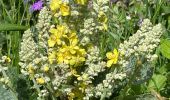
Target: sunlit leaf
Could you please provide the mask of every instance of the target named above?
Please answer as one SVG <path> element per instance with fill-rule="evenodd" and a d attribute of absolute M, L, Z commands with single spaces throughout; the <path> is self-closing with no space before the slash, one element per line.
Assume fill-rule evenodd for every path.
<path fill-rule="evenodd" d="M 166 39 L 165 39 L 161 41 L 160 50 L 163 56 L 169 59 L 170 59 L 170 40 Z"/>
<path fill-rule="evenodd" d="M 166 80 L 167 80 L 166 76 L 165 76 L 158 74 L 154 74 L 152 78 L 153 79 L 149 81 L 148 88 L 151 89 L 157 89 L 159 92 L 162 88 L 163 90 L 163 88 L 166 84 Z"/>

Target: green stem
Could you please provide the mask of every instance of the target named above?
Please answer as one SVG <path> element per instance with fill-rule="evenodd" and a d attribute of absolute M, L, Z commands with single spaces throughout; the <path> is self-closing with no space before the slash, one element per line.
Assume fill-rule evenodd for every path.
<path fill-rule="evenodd" d="M 0 24 L 0 31 L 21 31 L 25 30 L 29 28 L 28 26 L 23 26 L 15 24 Z"/>
<path fill-rule="evenodd" d="M 104 94 L 101 96 L 100 100 L 105 100 L 106 92 L 106 90 L 104 90 Z"/>
<path fill-rule="evenodd" d="M 158 4 L 157 2 L 156 10 L 153 17 L 153 24 L 155 24 L 156 20 L 156 18 L 158 15 L 163 2 L 160 0 L 159 0 Z"/>
<path fill-rule="evenodd" d="M 47 87 L 51 93 L 52 94 L 51 97 L 52 95 L 52 100 L 56 100 L 54 93 L 55 93 L 53 89 L 51 87 L 49 83 L 47 83 Z"/>
<path fill-rule="evenodd" d="M 6 13 L 11 22 L 12 22 L 12 20 L 11 16 L 8 11 L 8 10 L 4 8 L 6 8 L 5 5 L 2 0 L 0 0 L 0 4 L 1 4 L 3 9 Z M 5 16 L 4 15 L 4 17 L 5 17 Z"/>
<path fill-rule="evenodd" d="M 40 93 L 42 96 L 41 91 L 37 83 L 36 84 L 36 80 L 33 78 L 32 78 L 34 85 L 35 89 L 39 92 L 37 93 Z M 42 100 L 45 100 L 43 97 Z"/>

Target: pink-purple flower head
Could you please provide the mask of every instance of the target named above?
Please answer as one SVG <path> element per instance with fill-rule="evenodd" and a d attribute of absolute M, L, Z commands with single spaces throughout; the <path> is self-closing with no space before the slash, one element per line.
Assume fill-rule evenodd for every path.
<path fill-rule="evenodd" d="M 44 1 L 40 0 L 36 2 L 31 6 L 31 12 L 38 11 L 40 11 L 43 7 L 43 2 Z"/>

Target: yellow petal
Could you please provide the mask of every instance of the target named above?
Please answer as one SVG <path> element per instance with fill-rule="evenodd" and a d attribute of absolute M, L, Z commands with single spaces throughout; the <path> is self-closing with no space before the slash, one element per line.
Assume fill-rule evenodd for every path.
<path fill-rule="evenodd" d="M 68 16 L 70 13 L 70 7 L 66 4 L 61 4 L 60 11 L 61 11 L 61 15 L 64 16 Z"/>
<path fill-rule="evenodd" d="M 79 52 L 82 54 L 80 55 L 85 55 L 86 53 L 85 49 L 79 49 Z"/>
<path fill-rule="evenodd" d="M 67 51 L 67 49 L 65 48 L 61 48 L 60 51 L 61 52 L 63 53 Z"/>
<path fill-rule="evenodd" d="M 36 80 L 38 84 L 42 84 L 41 85 L 45 83 L 45 80 L 42 78 L 37 78 Z"/>
<path fill-rule="evenodd" d="M 62 43 L 63 42 L 59 39 L 56 40 L 57 44 L 57 45 L 61 45 Z"/>
<path fill-rule="evenodd" d="M 49 53 L 48 58 L 49 63 L 52 64 L 56 57 L 56 52 L 51 52 L 53 53 Z"/>
<path fill-rule="evenodd" d="M 49 67 L 48 66 L 44 66 L 43 70 L 44 72 L 48 72 L 49 71 Z"/>
<path fill-rule="evenodd" d="M 113 52 L 115 56 L 118 56 L 119 52 L 118 53 L 117 49 L 113 49 L 115 50 Z"/>
<path fill-rule="evenodd" d="M 114 56 L 114 54 L 112 52 L 108 52 L 107 54 L 106 52 L 106 56 L 108 59 L 112 59 Z"/>
<path fill-rule="evenodd" d="M 48 46 L 50 47 L 54 47 L 54 46 L 56 42 L 57 41 L 55 41 L 50 38 L 48 41 Z"/>
<path fill-rule="evenodd" d="M 70 52 L 71 54 L 75 54 L 77 52 L 73 49 L 71 49 Z"/>
<path fill-rule="evenodd" d="M 50 7 L 52 11 L 54 11 L 60 8 L 60 4 L 63 2 L 60 0 L 52 0 L 50 4 Z"/>
<path fill-rule="evenodd" d="M 57 33 L 57 29 L 53 28 L 52 28 L 48 31 L 51 33 Z"/>
<path fill-rule="evenodd" d="M 104 23 L 103 25 L 104 29 L 105 30 L 109 29 L 108 28 L 107 24 Z"/>
<path fill-rule="evenodd" d="M 57 58 L 57 62 L 60 64 L 63 63 L 64 59 L 62 56 L 60 56 Z"/>
<path fill-rule="evenodd" d="M 75 59 L 71 59 L 69 62 L 70 65 L 75 65 L 76 64 L 76 60 Z"/>
<path fill-rule="evenodd" d="M 99 22 L 104 23 L 106 23 L 108 19 L 107 18 L 106 14 L 104 12 L 100 11 L 98 17 Z"/>
<path fill-rule="evenodd" d="M 115 58 L 111 60 L 113 60 L 113 64 L 116 64 L 118 60 L 118 57 Z"/>
<path fill-rule="evenodd" d="M 69 64 L 69 60 L 65 59 L 64 58 L 64 63 L 67 64 Z"/>
<path fill-rule="evenodd" d="M 108 60 L 107 63 L 107 67 L 111 67 L 112 63 L 113 65 L 113 60 Z"/>
<path fill-rule="evenodd" d="M 78 40 L 79 39 L 72 39 L 71 41 L 71 45 L 75 46 L 76 44 L 77 46 Z"/>
<path fill-rule="evenodd" d="M 84 57 L 80 57 L 79 59 L 81 62 L 85 61 L 85 58 Z"/>
<path fill-rule="evenodd" d="M 71 72 L 74 76 L 79 77 L 81 76 L 79 75 L 78 75 L 76 70 L 75 69 L 71 69 Z"/>

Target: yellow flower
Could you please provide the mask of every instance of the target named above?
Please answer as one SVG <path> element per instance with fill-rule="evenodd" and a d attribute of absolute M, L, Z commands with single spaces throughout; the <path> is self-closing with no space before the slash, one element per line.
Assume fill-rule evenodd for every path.
<path fill-rule="evenodd" d="M 57 52 L 53 51 L 52 52 L 48 54 L 48 60 L 51 65 L 56 59 L 56 53 Z"/>
<path fill-rule="evenodd" d="M 65 49 L 67 48 L 61 48 L 57 54 L 57 61 L 59 64 L 66 63 L 64 64 L 69 64 L 69 58 L 70 60 L 72 55 L 68 52 L 69 51 Z"/>
<path fill-rule="evenodd" d="M 85 61 L 85 57 L 79 57 L 79 54 L 78 56 L 74 56 L 69 60 L 69 64 L 72 65 L 79 65 L 80 63 Z"/>
<path fill-rule="evenodd" d="M 51 33 L 52 33 L 50 37 L 49 36 L 48 45 L 50 47 L 54 47 L 55 44 L 58 43 L 56 44 L 61 45 L 61 40 L 60 39 L 62 35 L 63 34 L 59 33 L 57 29 L 56 29 L 53 28 L 48 31 Z"/>
<path fill-rule="evenodd" d="M 80 64 L 80 63 L 85 61 L 85 53 L 86 55 L 85 49 L 81 49 L 79 46 L 75 45 L 71 45 L 69 46 L 65 45 L 61 47 L 57 53 L 57 62 L 59 63 L 63 63 L 72 65 L 76 65 Z"/>
<path fill-rule="evenodd" d="M 34 69 L 32 65 L 29 65 L 28 68 L 28 73 L 30 74 L 34 74 Z"/>
<path fill-rule="evenodd" d="M 107 24 L 104 23 L 103 26 L 104 30 L 107 30 L 108 28 Z"/>
<path fill-rule="evenodd" d="M 49 37 L 48 44 L 49 47 L 55 47 L 53 46 L 57 43 L 59 45 L 61 45 L 62 42 L 59 37 L 60 36 L 52 35 Z"/>
<path fill-rule="evenodd" d="M 116 48 L 115 50 L 114 48 L 113 52 L 108 52 L 106 55 L 106 56 L 109 60 L 107 62 L 107 67 L 111 67 L 112 64 L 116 64 L 118 60 L 119 53 Z"/>
<path fill-rule="evenodd" d="M 76 0 L 77 4 L 84 5 L 86 4 L 87 0 Z"/>
<path fill-rule="evenodd" d="M 57 45 L 61 45 L 62 43 L 61 38 L 66 34 L 67 28 L 67 27 L 63 25 L 59 25 L 58 24 L 57 29 L 53 28 L 48 31 L 51 33 L 51 34 L 48 41 L 48 46 L 50 47 L 54 47 L 54 46 L 57 42 Z"/>
<path fill-rule="evenodd" d="M 98 21 L 102 23 L 106 23 L 108 19 L 107 18 L 106 14 L 104 12 L 100 11 L 98 15 Z"/>
<path fill-rule="evenodd" d="M 78 44 L 78 37 L 75 32 L 71 32 L 73 33 L 69 34 L 68 39 L 69 39 L 69 43 L 71 44 L 68 44 L 74 46 Z"/>
<path fill-rule="evenodd" d="M 60 9 L 61 15 L 64 16 L 68 16 L 70 13 L 70 8 L 67 4 L 63 3 L 62 5 L 61 3 Z"/>
<path fill-rule="evenodd" d="M 107 24 L 106 24 L 108 20 L 108 19 L 105 13 L 101 11 L 100 11 L 98 15 L 98 21 L 103 25 L 103 29 L 106 30 L 107 30 Z"/>
<path fill-rule="evenodd" d="M 80 77 L 80 75 L 78 75 L 76 69 L 71 68 L 71 72 L 73 76 L 74 75 L 76 77 Z"/>
<path fill-rule="evenodd" d="M 37 78 L 36 80 L 38 84 L 42 84 L 41 85 L 45 83 L 45 80 L 42 78 Z"/>
<path fill-rule="evenodd" d="M 71 91 L 68 95 L 68 100 L 74 100 L 75 96 L 76 95 L 72 92 Z"/>
<path fill-rule="evenodd" d="M 58 32 L 62 33 L 64 36 L 66 32 L 67 34 L 69 30 L 67 25 L 65 24 L 61 25 L 58 25 L 57 28 Z"/>
<path fill-rule="evenodd" d="M 10 57 L 6 57 L 5 62 L 10 63 L 11 61 Z"/>
<path fill-rule="evenodd" d="M 49 71 L 49 67 L 48 66 L 44 66 L 43 70 L 44 72 L 48 72 Z"/>
<path fill-rule="evenodd" d="M 62 0 L 52 0 L 50 3 L 50 7 L 52 11 L 54 11 L 60 8 L 60 6 L 62 2 Z"/>

